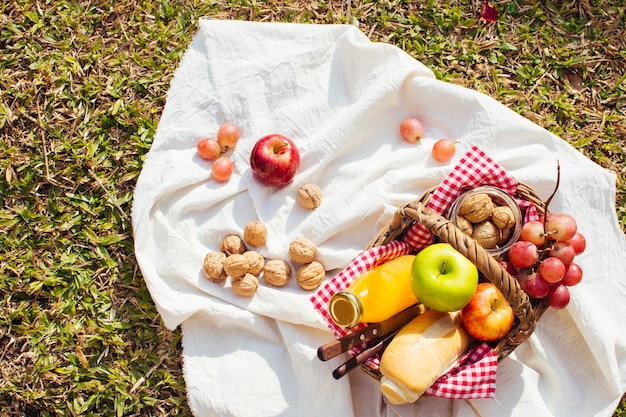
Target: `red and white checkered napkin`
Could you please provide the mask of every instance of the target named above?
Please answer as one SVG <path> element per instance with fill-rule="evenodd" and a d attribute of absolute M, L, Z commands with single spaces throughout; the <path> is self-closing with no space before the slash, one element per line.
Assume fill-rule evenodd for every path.
<path fill-rule="evenodd" d="M 328 311 L 328 303 L 333 294 L 346 289 L 354 279 L 369 269 L 402 255 L 417 251 L 433 243 L 433 236 L 420 223 L 414 223 L 401 237 L 382 246 L 372 248 L 362 252 L 351 261 L 348 266 L 316 292 L 310 299 L 316 310 L 320 312 L 337 338 L 341 337 L 358 329 L 344 329 L 335 324 Z M 518 184 L 515 178 L 507 174 L 505 170 L 476 146 L 472 146 L 448 175 L 434 191 L 428 204 L 429 208 L 445 215 L 454 201 L 466 190 L 482 185 L 489 185 L 497 187 L 512 195 L 516 192 Z M 497 356 L 489 344 L 481 344 L 471 350 L 448 372 L 437 380 L 426 392 L 430 395 L 453 399 L 494 398 L 497 367 Z M 517 200 L 524 212 L 524 221 L 538 218 L 536 209 L 532 203 Z M 373 356 L 365 363 L 374 369 L 378 369 L 381 357 Z M 357 354 L 363 347 L 352 349 L 351 354 Z"/>
<path fill-rule="evenodd" d="M 458 361 L 457 365 L 441 377 L 430 387 L 424 393 L 428 395 L 451 399 L 464 399 L 495 398 L 497 366 L 498 362 L 497 355 L 490 345 L 483 343 L 470 350 L 465 356 Z"/>
<path fill-rule="evenodd" d="M 516 179 L 508 174 L 503 168 L 484 153 L 481 149 L 474 145 L 460 160 L 450 173 L 439 185 L 433 193 L 427 207 L 441 214 L 445 215 L 456 200 L 463 192 L 481 185 L 485 186 L 490 185 L 501 189 L 511 195 L 517 191 L 518 183 Z M 421 224 L 416 223 L 406 231 L 402 239 L 410 244 L 416 250 L 422 249 L 432 243 L 432 235 Z M 516 199 L 524 213 L 524 222 L 538 218 L 535 206 L 527 201 Z"/>

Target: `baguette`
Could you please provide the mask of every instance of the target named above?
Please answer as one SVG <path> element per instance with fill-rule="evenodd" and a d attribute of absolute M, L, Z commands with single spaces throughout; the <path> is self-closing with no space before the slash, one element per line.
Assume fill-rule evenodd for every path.
<path fill-rule="evenodd" d="M 390 404 L 402 404 L 414 402 L 443 374 L 447 371 L 466 350 L 469 343 L 469 337 L 461 324 L 460 312 L 445 313 L 430 310 L 418 316 L 406 325 L 393 339 L 382 355 L 380 363 L 381 381 L 381 391 Z"/>

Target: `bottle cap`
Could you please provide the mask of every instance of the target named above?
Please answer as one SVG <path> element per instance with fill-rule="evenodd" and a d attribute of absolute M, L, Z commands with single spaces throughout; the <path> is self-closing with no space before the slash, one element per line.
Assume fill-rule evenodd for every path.
<path fill-rule="evenodd" d="M 336 324 L 342 327 L 354 327 L 360 322 L 363 312 L 362 304 L 361 303 L 357 296 L 352 293 L 345 291 L 335 293 L 329 303 L 329 313 Z"/>

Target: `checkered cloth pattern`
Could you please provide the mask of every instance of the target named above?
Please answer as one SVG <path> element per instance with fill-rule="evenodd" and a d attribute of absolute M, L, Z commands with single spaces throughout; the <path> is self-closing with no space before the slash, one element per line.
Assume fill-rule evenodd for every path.
<path fill-rule="evenodd" d="M 465 356 L 458 361 L 456 366 L 442 376 L 430 387 L 426 390 L 425 394 L 428 395 L 452 399 L 465 399 L 494 398 L 496 389 L 497 354 L 488 344 L 483 343 L 470 350 Z"/>
<path fill-rule="evenodd" d="M 507 174 L 505 170 L 476 146 L 472 146 L 468 152 L 462 157 L 453 169 L 434 191 L 427 207 L 443 215 L 447 213 L 454 202 L 464 191 L 483 185 L 495 186 L 512 195 L 516 192 L 518 184 L 515 178 Z M 405 233 L 401 239 L 410 244 L 416 251 L 432 244 L 433 236 L 421 224 L 415 222 Z M 523 208 L 535 209 L 532 204 L 517 200 Z"/>
<path fill-rule="evenodd" d="M 421 224 L 415 223 L 405 231 L 399 240 L 394 240 L 384 245 L 366 250 L 355 257 L 348 266 L 316 292 L 310 299 L 314 307 L 325 319 L 329 327 L 337 338 L 344 336 L 363 327 L 363 325 L 352 329 L 344 329 L 335 324 L 328 311 L 328 303 L 335 292 L 347 289 L 353 280 L 367 270 L 402 255 L 418 251 L 431 244 L 435 238 Z M 427 206 L 441 214 L 445 215 L 453 203 L 464 191 L 482 185 L 489 185 L 497 187 L 512 195 L 517 191 L 518 181 L 476 146 L 472 146 L 447 176 L 434 191 Z M 480 344 L 466 353 L 449 372 L 443 375 L 427 390 L 425 394 L 452 399 L 494 398 L 497 367 L 497 356 L 489 344 Z M 516 199 L 524 213 L 524 221 L 533 220 L 539 217 L 533 204 L 525 201 Z M 373 356 L 365 363 L 374 369 L 378 369 L 381 357 Z M 349 352 L 354 355 L 364 348 L 361 346 Z"/>

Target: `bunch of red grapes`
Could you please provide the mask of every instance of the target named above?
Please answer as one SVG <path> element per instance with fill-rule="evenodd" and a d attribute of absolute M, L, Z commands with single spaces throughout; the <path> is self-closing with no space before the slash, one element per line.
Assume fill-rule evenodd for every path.
<path fill-rule="evenodd" d="M 550 306 L 557 309 L 563 309 L 570 302 L 570 292 L 568 288 L 578 284 L 582 279 L 582 268 L 574 262 L 576 256 L 583 252 L 586 246 L 586 241 L 583 235 L 577 231 L 577 224 L 574 218 L 567 214 L 549 214 L 544 218 L 528 222 L 523 225 L 519 240 L 512 245 L 508 254 L 508 262 L 504 263 L 508 272 L 518 280 L 522 288 L 529 296 L 537 299 L 546 298 Z"/>

